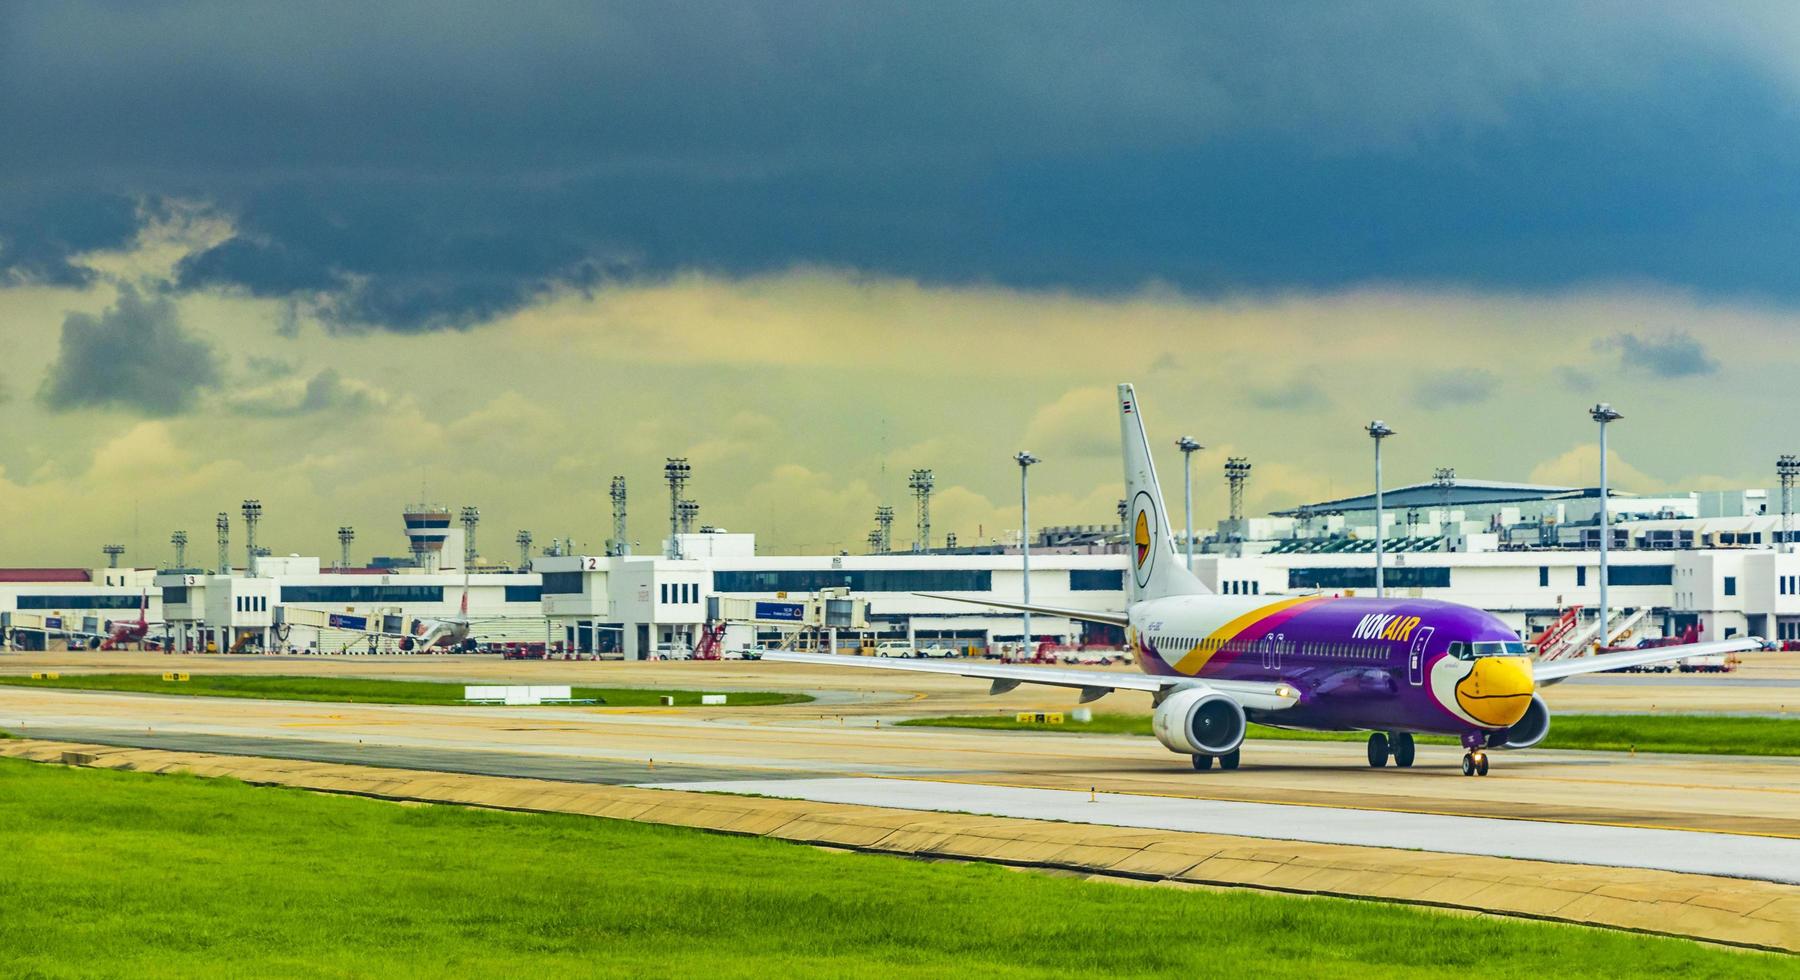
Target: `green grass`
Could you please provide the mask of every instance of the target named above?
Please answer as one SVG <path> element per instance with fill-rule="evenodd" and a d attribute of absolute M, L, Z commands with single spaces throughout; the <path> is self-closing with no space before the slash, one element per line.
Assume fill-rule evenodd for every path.
<path fill-rule="evenodd" d="M 69 674 L 55 679 L 35 680 L 26 676 L 0 676 L 0 684 L 35 687 L 225 697 L 387 704 L 443 705 L 461 704 L 463 683 L 293 676 L 213 675 L 193 674 L 188 682 L 163 681 L 160 674 L 119 674 Z M 660 704 L 660 696 L 674 696 L 676 705 L 699 705 L 701 691 L 624 688 L 576 687 L 572 691 L 574 697 L 603 699 L 607 706 L 647 706 Z M 749 706 L 801 703 L 813 700 L 809 695 L 795 693 L 725 691 L 728 696 L 728 705 Z"/>
<path fill-rule="evenodd" d="M 1800 756 L 1800 719 L 1701 715 L 1637 715 L 1554 715 L 1549 735 L 1539 748 L 1741 755 Z M 1013 716 L 961 716 L 908 719 L 900 725 L 1078 733 L 1151 735 L 1150 716 L 1130 714 L 1096 714 L 1090 723 L 1067 722 L 1062 725 L 1017 722 Z M 1245 737 L 1255 739 L 1363 742 L 1367 733 L 1293 731 L 1251 724 Z M 1419 736 L 1418 743 L 1454 745 L 1458 740 L 1447 736 Z"/>
<path fill-rule="evenodd" d="M 704 976 L 1037 977 L 1051 974 L 1190 977 L 1226 971 L 1265 977 L 1691 977 L 1793 976 L 1794 960 L 1672 940 L 1520 920 L 1482 919 L 1372 903 L 1249 893 L 1152 889 L 1012 872 L 1000 868 L 834 853 L 779 842 L 566 815 L 535 815 L 439 806 L 411 807 L 219 780 L 57 767 L 0 760 L 0 976 Z"/>

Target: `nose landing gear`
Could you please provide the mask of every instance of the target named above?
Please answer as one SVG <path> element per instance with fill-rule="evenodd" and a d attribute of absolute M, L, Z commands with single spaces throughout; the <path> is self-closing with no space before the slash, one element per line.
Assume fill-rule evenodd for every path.
<path fill-rule="evenodd" d="M 1476 775 L 1485 777 L 1489 771 L 1489 761 L 1485 752 L 1474 751 L 1465 754 L 1462 761 L 1462 773 L 1466 776 Z"/>

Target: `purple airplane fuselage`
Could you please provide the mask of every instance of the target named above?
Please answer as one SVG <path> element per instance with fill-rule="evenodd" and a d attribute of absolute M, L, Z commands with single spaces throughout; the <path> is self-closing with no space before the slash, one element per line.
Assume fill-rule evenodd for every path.
<path fill-rule="evenodd" d="M 1298 703 L 1279 712 L 1249 712 L 1256 721 L 1291 728 L 1452 734 L 1470 741 L 1481 734 L 1507 730 L 1524 716 L 1535 694 L 1531 666 L 1517 635 L 1495 616 L 1473 607 L 1433 600 L 1325 596 L 1281 597 L 1182 595 L 1139 601 L 1130 610 L 1130 636 L 1140 667 L 1150 674 L 1207 680 L 1284 682 L 1299 693 Z"/>

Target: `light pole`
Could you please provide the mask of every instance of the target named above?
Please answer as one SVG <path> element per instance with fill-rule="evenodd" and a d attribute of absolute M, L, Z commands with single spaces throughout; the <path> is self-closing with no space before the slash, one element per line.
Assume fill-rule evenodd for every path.
<path fill-rule="evenodd" d="M 247 555 L 246 576 L 255 577 L 257 552 L 256 537 L 257 528 L 263 509 L 259 499 L 248 499 L 243 501 L 241 507 L 246 529 L 246 550 Z"/>
<path fill-rule="evenodd" d="M 1778 460 L 1777 467 L 1781 490 L 1781 529 L 1783 546 L 1781 550 L 1785 553 L 1792 553 L 1791 505 L 1792 491 L 1796 476 L 1800 476 L 1800 458 L 1793 454 L 1782 454 Z"/>
<path fill-rule="evenodd" d="M 1039 458 L 1026 451 L 1021 451 L 1013 457 L 1020 467 L 1021 479 L 1021 546 L 1022 568 L 1022 603 L 1029 607 L 1030 599 L 1029 559 L 1030 549 L 1028 498 L 1028 474 L 1030 466 L 1039 462 Z M 1026 650 L 1032 650 L 1031 611 L 1027 608 L 1022 612 L 1023 626 L 1023 643 Z"/>
<path fill-rule="evenodd" d="M 1382 441 L 1396 433 L 1384 421 L 1377 419 L 1370 422 L 1364 429 L 1374 442 L 1375 504 L 1375 585 L 1377 598 L 1385 595 L 1383 562 L 1384 540 L 1384 517 L 1382 467 Z"/>
<path fill-rule="evenodd" d="M 1590 411 L 1590 416 L 1599 426 L 1599 497 L 1600 550 L 1599 557 L 1599 631 L 1596 647 L 1604 647 L 1608 641 L 1609 617 L 1608 594 L 1608 557 L 1610 533 L 1610 502 L 1607 473 L 1607 425 L 1623 417 L 1607 403 L 1598 403 Z"/>
<path fill-rule="evenodd" d="M 1205 448 L 1191 437 L 1184 435 L 1177 440 L 1176 446 L 1183 453 L 1184 461 L 1185 534 L 1185 552 L 1187 569 L 1191 574 L 1193 555 L 1192 505 L 1191 458 L 1193 452 Z"/>

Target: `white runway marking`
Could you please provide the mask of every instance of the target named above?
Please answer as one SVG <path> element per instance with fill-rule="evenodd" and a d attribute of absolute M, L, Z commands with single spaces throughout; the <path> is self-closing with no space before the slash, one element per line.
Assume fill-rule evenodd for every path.
<path fill-rule="evenodd" d="M 1800 884 L 1800 840 L 1703 832 L 1181 798 L 1100 794 L 1090 803 L 1088 793 L 917 780 L 851 777 L 640 784 L 642 788 L 749 794 L 814 801 L 1237 836 L 1517 858 L 1562 863 L 1629 867 L 1745 878 Z"/>

